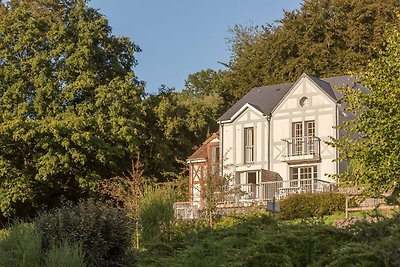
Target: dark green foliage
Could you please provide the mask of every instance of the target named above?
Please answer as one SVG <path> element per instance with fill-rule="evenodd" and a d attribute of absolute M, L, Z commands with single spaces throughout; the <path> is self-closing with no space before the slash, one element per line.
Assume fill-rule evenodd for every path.
<path fill-rule="evenodd" d="M 71 243 L 66 240 L 61 241 L 61 246 L 52 246 L 48 251 L 42 250 L 42 238 L 33 224 L 22 223 L 18 223 L 9 228 L 4 236 L 0 236 L 0 266 L 9 267 L 38 267 L 42 266 L 51 267 L 85 267 L 84 256 L 80 245 Z"/>
<path fill-rule="evenodd" d="M 185 239 L 180 238 L 169 242 L 169 251 L 177 241 L 180 245 L 166 256 L 158 253 L 159 257 L 147 257 L 145 253 L 138 266 L 306 266 L 318 260 L 321 254 L 329 252 L 334 242 L 338 245 L 352 237 L 343 230 L 338 230 L 325 225 L 280 225 L 269 216 L 262 214 L 229 217 L 218 223 L 217 229 L 205 228 L 189 233 Z M 156 253 L 153 248 L 151 255 Z"/>
<path fill-rule="evenodd" d="M 40 214 L 35 220 L 39 232 L 43 237 L 43 244 L 46 249 L 52 246 L 61 246 L 65 240 L 77 243 L 81 243 L 86 258 L 86 262 L 94 266 L 119 266 L 126 261 L 126 255 L 131 243 L 132 230 L 130 226 L 130 221 L 127 215 L 120 210 L 92 200 L 79 202 L 76 206 L 65 206 Z"/>
<path fill-rule="evenodd" d="M 359 222 L 349 227 L 347 231 L 352 234 L 352 239 L 342 246 L 339 246 L 334 249 L 331 255 L 326 255 L 322 256 L 315 266 L 372 266 L 400 266 L 400 243 L 398 242 L 400 237 L 400 216 L 395 214 L 394 218 L 382 220 L 376 223 L 368 223 L 364 221 Z"/>
<path fill-rule="evenodd" d="M 216 122 L 222 111 L 223 103 L 222 97 L 217 92 L 210 92 L 211 89 L 198 90 L 186 89 L 179 93 L 173 89 L 162 87 L 157 95 L 150 95 L 145 99 L 144 104 L 146 112 L 146 127 L 143 140 L 141 144 L 141 151 L 146 151 L 141 156 L 141 160 L 144 164 L 144 176 L 153 176 L 160 180 L 170 178 L 176 178 L 178 173 L 182 172 L 186 158 L 193 152 L 194 147 L 202 144 L 210 135 L 218 130 L 218 126 Z"/>
<path fill-rule="evenodd" d="M 76 200 L 96 193 L 101 180 L 120 174 L 129 167 L 130 162 L 138 150 L 139 132 L 142 126 L 142 115 L 141 98 L 143 94 L 143 85 L 136 77 L 132 70 L 136 63 L 134 53 L 140 49 L 126 38 L 114 36 L 105 17 L 92 8 L 88 7 L 86 0 L 40 0 L 28 1 L 13 0 L 0 3 L 0 213 L 7 216 L 24 214 L 41 205 L 53 206 L 59 204 L 62 199 Z"/>
<path fill-rule="evenodd" d="M 343 247 L 337 248 L 329 257 L 324 257 L 324 260 L 320 260 L 315 266 L 331 266 L 329 267 L 338 266 L 367 266 L 371 267 L 378 266 L 392 266 L 390 265 L 385 265 L 377 254 L 377 252 L 372 246 L 365 244 L 350 243 L 342 246 Z"/>
<path fill-rule="evenodd" d="M 280 223 L 264 214 L 252 214 L 226 217 L 217 223 L 217 228 L 199 227 L 193 223 L 189 223 L 185 226 L 191 229 L 184 236 L 181 228 L 179 239 L 173 239 L 167 243 L 161 243 L 146 250 L 139 258 L 139 266 L 276 266 L 315 266 L 399 266 L 400 260 L 400 245 L 398 241 L 400 236 L 399 216 L 376 223 L 361 222 L 347 229 L 337 229 L 329 225 L 303 223 L 299 224 L 285 223 Z"/>
<path fill-rule="evenodd" d="M 279 218 L 286 220 L 289 220 L 299 218 L 304 218 L 321 217 L 326 215 L 330 215 L 336 211 L 344 211 L 345 207 L 345 196 L 341 194 L 333 192 L 325 192 L 321 193 L 309 193 L 293 194 L 284 199 L 279 202 L 280 206 L 281 214 L 279 214 Z"/>

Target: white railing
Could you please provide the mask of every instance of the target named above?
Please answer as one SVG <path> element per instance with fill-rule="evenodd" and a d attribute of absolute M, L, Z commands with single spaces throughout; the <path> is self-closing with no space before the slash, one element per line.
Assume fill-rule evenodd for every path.
<path fill-rule="evenodd" d="M 317 192 L 332 191 L 332 184 L 326 181 L 315 179 L 295 179 L 297 180 L 275 181 L 265 182 L 258 184 L 240 184 L 224 186 L 223 190 L 221 192 L 217 192 L 219 202 L 226 202 L 255 201 L 266 201 L 275 199 L 278 200 L 286 197 L 292 194 L 308 192 L 312 193 Z"/>
<path fill-rule="evenodd" d="M 302 137 L 294 137 L 290 138 L 282 139 L 283 151 L 283 156 L 286 157 L 300 156 L 315 155 L 319 155 L 320 153 L 320 138 L 313 136 L 304 136 Z"/>
<path fill-rule="evenodd" d="M 195 202 L 175 202 L 173 206 L 175 215 L 175 219 L 176 218 L 184 220 L 194 219 L 198 217 L 199 203 Z"/>
<path fill-rule="evenodd" d="M 276 181 L 264 182 L 257 184 L 249 183 L 251 184 L 246 184 L 224 185 L 219 192 L 214 192 L 214 200 L 219 204 L 253 202 L 259 202 L 266 203 L 273 200 L 281 200 L 293 194 L 304 193 L 308 192 L 313 193 L 331 191 L 335 188 L 335 184 L 330 183 L 319 179 L 295 179 L 297 180 Z M 196 202 L 176 202 L 174 205 L 175 217 L 183 220 L 198 218 L 200 203 Z"/>

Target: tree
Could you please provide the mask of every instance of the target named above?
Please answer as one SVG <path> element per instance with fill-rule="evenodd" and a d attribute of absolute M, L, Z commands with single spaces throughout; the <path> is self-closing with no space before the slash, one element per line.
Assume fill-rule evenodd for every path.
<path fill-rule="evenodd" d="M 88 6 L 86 0 L 12 0 L 5 4 L 0 2 L 0 212 L 4 215 L 26 212 L 31 208 L 45 203 L 56 205 L 61 198 L 75 200 L 81 197 L 95 194 L 102 179 L 115 176 L 127 169 L 138 149 L 139 139 L 138 133 L 142 126 L 141 98 L 143 94 L 143 84 L 136 77 L 132 70 L 136 63 L 133 54 L 141 49 L 126 38 L 113 36 L 109 25 L 104 16 Z"/>
<path fill-rule="evenodd" d="M 370 94 L 350 88 L 343 88 L 345 95 L 343 101 L 349 104 L 347 110 L 357 116 L 338 128 L 349 134 L 342 139 L 332 142 L 343 155 L 341 160 L 349 160 L 352 164 L 353 168 L 338 177 L 339 182 L 349 184 L 353 186 L 366 185 L 365 195 L 375 196 L 392 191 L 392 196 L 398 197 L 400 193 L 400 76 L 400 17 L 397 23 L 387 34 L 385 49 L 379 53 L 379 57 L 371 62 L 361 77 L 362 84 L 370 89 Z"/>
<path fill-rule="evenodd" d="M 222 97 L 214 92 L 207 93 L 206 90 L 199 90 L 193 91 L 192 88 L 177 92 L 174 89 L 162 87 L 158 94 L 150 95 L 145 99 L 146 121 L 145 133 L 141 147 L 141 151 L 146 151 L 142 155 L 142 159 L 144 166 L 144 175 L 156 177 L 160 181 L 164 181 L 169 179 L 178 177 L 178 174 L 184 170 L 186 158 L 192 153 L 195 146 L 201 145 L 210 134 L 218 130 L 218 126 L 216 120 L 220 114 L 222 103 Z"/>
<path fill-rule="evenodd" d="M 256 26 L 243 27 L 239 25 L 231 29 L 232 35 L 230 42 L 232 55 L 226 73 L 224 82 L 231 85 L 228 89 L 234 103 L 254 87 L 294 81 L 304 72 L 323 77 L 342 75 L 361 71 L 368 61 L 377 57 L 377 51 L 382 48 L 383 34 L 388 24 L 393 24 L 396 18 L 395 11 L 400 9 L 400 2 L 396 0 L 381 1 L 377 0 L 304 0 L 300 9 L 292 11 L 285 11 L 282 19 L 276 25 L 267 25 L 261 28 Z"/>

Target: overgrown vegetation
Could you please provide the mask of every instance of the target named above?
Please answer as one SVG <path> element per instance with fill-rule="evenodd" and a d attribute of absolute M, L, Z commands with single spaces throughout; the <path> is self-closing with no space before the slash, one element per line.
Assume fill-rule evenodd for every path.
<path fill-rule="evenodd" d="M 0 265 L 5 266 L 24 266 L 29 267 L 50 266 L 199 266 L 355 266 L 398 266 L 400 253 L 400 215 L 395 215 L 391 218 L 381 218 L 375 223 L 360 221 L 343 229 L 324 224 L 322 220 L 278 221 L 266 213 L 227 216 L 217 221 L 212 228 L 206 221 L 178 221 L 165 228 L 165 216 L 149 216 L 153 219 L 147 221 L 154 231 L 149 231 L 142 235 L 143 241 L 139 250 L 134 249 L 134 242 L 127 242 L 126 232 L 115 230 L 118 224 L 114 224 L 116 219 L 109 216 L 111 207 L 100 203 L 87 203 L 74 206 L 68 206 L 40 216 L 35 224 L 17 224 L 10 228 L 0 239 Z M 111 244 L 118 247 L 115 251 L 125 251 L 117 257 L 105 249 L 111 247 L 103 242 L 104 238 Z M 159 203 L 157 192 L 148 202 Z M 153 206 L 165 208 L 166 204 Z M 49 228 L 43 232 L 43 224 Z M 157 213 L 153 209 L 150 214 Z M 110 234 L 109 229 L 115 233 Z M 93 256 L 99 257 L 93 260 Z M 108 224 L 103 223 L 107 220 Z"/>
<path fill-rule="evenodd" d="M 281 223 L 264 214 L 245 215 L 229 216 L 218 222 L 216 228 L 200 227 L 193 225 L 186 225 L 192 229 L 185 234 L 181 230 L 176 238 L 167 243 L 160 244 L 156 247 L 152 247 L 142 253 L 139 261 L 138 266 L 339 266 L 398 266 L 400 246 L 396 241 L 400 233 L 399 215 L 376 223 L 360 222 L 346 229 L 338 229 L 318 222 L 310 223 L 304 222 L 299 224 Z"/>
<path fill-rule="evenodd" d="M 60 240 L 60 245 L 52 246 L 47 249 L 43 249 L 42 242 L 42 235 L 37 230 L 34 224 L 20 223 L 16 223 L 13 227 L 9 228 L 6 234 L 0 238 L 0 266 L 15 267 L 38 267 L 42 266 L 49 267 L 57 267 L 61 266 L 66 267 L 86 267 L 84 256 L 80 243 L 71 243 L 66 239 Z"/>
<path fill-rule="evenodd" d="M 174 216 L 173 203 L 178 199 L 181 194 L 180 182 L 173 182 L 158 184 L 153 180 L 146 179 L 143 175 L 143 165 L 138 160 L 132 163 L 132 169 L 128 174 L 123 177 L 115 177 L 103 183 L 103 187 L 102 192 L 113 200 L 115 204 L 120 205 L 123 207 L 134 224 L 134 240 L 135 248 L 139 249 L 141 241 L 146 243 L 158 241 L 162 239 L 168 239 L 171 232 L 171 228 L 174 221 Z M 183 190 L 187 191 L 186 186 Z"/>
<path fill-rule="evenodd" d="M 132 232 L 131 222 L 125 212 L 117 208 L 112 207 L 103 203 L 92 200 L 78 202 L 78 205 L 67 205 L 41 214 L 36 218 L 35 223 L 37 230 L 42 237 L 44 249 L 65 246 L 65 240 L 81 244 L 85 257 L 87 263 L 94 266 L 119 266 L 127 262 L 126 256 L 130 247 L 132 239 Z"/>

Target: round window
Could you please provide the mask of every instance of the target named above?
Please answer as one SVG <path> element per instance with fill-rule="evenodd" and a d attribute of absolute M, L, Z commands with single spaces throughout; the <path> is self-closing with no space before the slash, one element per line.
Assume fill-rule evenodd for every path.
<path fill-rule="evenodd" d="M 299 102 L 301 107 L 308 106 L 309 104 L 309 99 L 306 97 L 302 97 Z"/>

